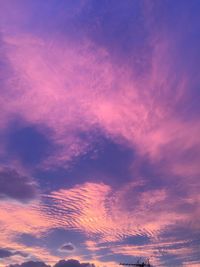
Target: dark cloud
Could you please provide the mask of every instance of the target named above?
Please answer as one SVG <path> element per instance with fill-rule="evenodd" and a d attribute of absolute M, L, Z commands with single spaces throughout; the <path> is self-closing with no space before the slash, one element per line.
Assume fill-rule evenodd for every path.
<path fill-rule="evenodd" d="M 59 249 L 61 251 L 67 251 L 65 252 L 69 251 L 73 251 L 75 248 L 73 244 L 69 243 L 66 243 L 62 245 Z"/>
<path fill-rule="evenodd" d="M 19 251 L 16 251 L 5 248 L 0 248 L 0 259 L 5 258 L 12 257 L 10 256 L 18 255 L 23 257 L 27 257 L 27 254 L 23 252 Z"/>
<path fill-rule="evenodd" d="M 7 267 L 50 267 L 50 265 L 46 265 L 44 262 L 34 261 L 27 261 L 29 262 L 25 262 L 21 264 L 12 264 Z"/>
<path fill-rule="evenodd" d="M 61 260 L 54 265 L 54 267 L 95 267 L 95 265 L 90 263 L 81 263 L 77 260 L 71 259 L 69 260 Z"/>
<path fill-rule="evenodd" d="M 54 265 L 54 267 L 95 267 L 95 265 L 90 263 L 81 263 L 77 260 L 71 259 L 69 260 L 61 260 Z M 30 262 L 25 262 L 21 264 L 12 264 L 7 267 L 50 267 L 50 265 L 46 265 L 44 262 L 34 261 L 28 261 Z"/>
<path fill-rule="evenodd" d="M 22 175 L 15 170 L 10 168 L 0 168 L 0 199 L 4 199 L 8 198 L 16 200 L 21 202 L 25 202 L 29 201 L 33 199 L 37 196 L 37 191 L 36 184 L 29 178 L 23 175 Z"/>

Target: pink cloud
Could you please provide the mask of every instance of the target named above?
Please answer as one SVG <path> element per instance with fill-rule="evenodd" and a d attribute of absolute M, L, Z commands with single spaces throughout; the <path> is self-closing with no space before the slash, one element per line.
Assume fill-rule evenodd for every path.
<path fill-rule="evenodd" d="M 7 57 L 14 73 L 9 82 L 10 84 L 8 92 L 4 93 L 2 100 L 2 121 L 6 124 L 13 114 L 20 116 L 26 121 L 33 124 L 44 125 L 52 130 L 50 137 L 60 148 L 55 155 L 50 156 L 45 165 L 67 161 L 87 151 L 91 145 L 91 140 L 81 140 L 76 133 L 88 131 L 98 128 L 102 129 L 105 134 L 118 141 L 125 140 L 132 146 L 137 148 L 140 153 L 149 155 L 153 161 L 164 157 L 169 165 L 173 164 L 167 154 L 163 153 L 163 147 L 169 146 L 174 142 L 179 145 L 180 153 L 195 146 L 199 146 L 198 134 L 200 126 L 196 121 L 192 122 L 183 121 L 175 112 L 174 107 L 179 102 L 184 100 L 186 89 L 188 82 L 181 78 L 177 82 L 175 99 L 172 91 L 174 80 L 169 80 L 171 63 L 169 62 L 167 50 L 169 45 L 165 41 L 155 45 L 152 69 L 144 79 L 136 77 L 124 66 L 114 66 L 108 54 L 90 42 L 73 45 L 66 42 L 55 41 L 50 45 L 44 40 L 28 35 L 23 35 L 14 37 L 5 35 L 4 40 L 6 45 Z M 195 162 L 189 162 L 192 166 L 184 167 L 184 170 L 199 172 L 197 164 L 193 166 Z M 172 166 L 173 170 L 180 173 L 180 166 Z M 162 60 L 167 63 L 160 68 Z M 171 100 L 170 105 L 166 105 L 170 96 Z M 8 97 L 10 102 L 6 105 Z M 10 95 L 14 96 L 11 100 Z"/>

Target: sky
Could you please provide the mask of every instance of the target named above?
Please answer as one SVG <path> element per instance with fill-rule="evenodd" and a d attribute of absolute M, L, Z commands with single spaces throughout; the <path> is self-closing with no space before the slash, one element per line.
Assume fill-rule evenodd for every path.
<path fill-rule="evenodd" d="M 44 267 L 49 265 L 57 267 L 115 267 L 121 262 L 133 263 L 140 257 L 149 258 L 154 267 L 200 267 L 200 101 L 200 1 L 196 0 L 54 0 L 0 0 L 0 266 L 33 267 Z"/>

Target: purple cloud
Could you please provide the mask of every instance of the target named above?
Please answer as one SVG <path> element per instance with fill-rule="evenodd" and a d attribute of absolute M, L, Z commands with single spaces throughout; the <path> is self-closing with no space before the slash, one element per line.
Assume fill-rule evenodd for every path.
<path fill-rule="evenodd" d="M 47 265 L 43 262 L 35 261 L 37 262 L 31 261 L 27 262 L 25 262 L 21 264 L 12 264 L 8 266 L 11 267 L 50 267 L 50 265 Z"/>
<path fill-rule="evenodd" d="M 62 245 L 59 249 L 60 251 L 65 252 L 69 252 L 74 250 L 75 248 L 73 244 L 69 243 L 66 243 Z"/>
<path fill-rule="evenodd" d="M 77 260 L 71 259 L 69 260 L 61 260 L 54 265 L 54 267 L 95 267 L 95 265 L 90 263 L 81 263 Z"/>
<path fill-rule="evenodd" d="M 10 250 L 1 248 L 0 251 L 0 258 L 6 258 L 12 256 L 13 254 Z"/>
<path fill-rule="evenodd" d="M 22 202 L 27 202 L 37 197 L 37 189 L 36 185 L 30 178 L 23 175 L 19 173 L 15 170 L 10 168 L 1 168 L 0 171 L 0 199 L 13 199 Z"/>
<path fill-rule="evenodd" d="M 95 267 L 95 265 L 90 263 L 81 263 L 77 260 L 72 259 L 68 260 L 61 260 L 57 262 L 54 266 L 55 267 Z M 50 265 L 46 265 L 44 262 L 36 261 L 28 261 L 30 262 L 25 262 L 21 264 L 12 264 L 7 267 L 50 267 Z"/>
<path fill-rule="evenodd" d="M 23 252 L 19 251 L 16 251 L 5 248 L 0 248 L 0 259 L 7 258 L 12 256 L 17 255 L 24 257 L 27 257 L 27 254 Z"/>

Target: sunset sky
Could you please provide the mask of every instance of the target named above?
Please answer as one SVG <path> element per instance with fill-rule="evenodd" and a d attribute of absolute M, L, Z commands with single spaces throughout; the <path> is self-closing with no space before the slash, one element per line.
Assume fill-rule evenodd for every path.
<path fill-rule="evenodd" d="M 155 267 L 200 267 L 200 0 L 0 0 L 0 267 L 31 261 L 41 261 L 52 266 L 61 259 L 75 259 L 82 263 L 87 262 L 99 267 L 117 267 L 120 262 L 134 263 L 139 257 L 148 258 Z"/>

